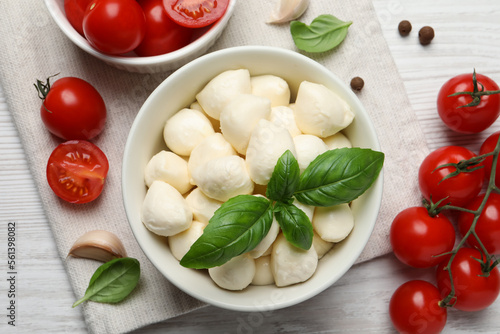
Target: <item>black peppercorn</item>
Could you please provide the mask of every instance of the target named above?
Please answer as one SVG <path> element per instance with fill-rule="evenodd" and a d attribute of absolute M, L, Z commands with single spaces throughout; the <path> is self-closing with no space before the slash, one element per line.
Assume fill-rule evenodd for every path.
<path fill-rule="evenodd" d="M 434 33 L 434 29 L 432 27 L 428 26 L 425 26 L 421 28 L 419 32 L 419 38 L 420 44 L 425 45 L 426 45 L 430 44 L 435 35 Z"/>
<path fill-rule="evenodd" d="M 364 86 L 364 81 L 362 78 L 358 77 L 354 77 L 351 81 L 350 85 L 352 89 L 356 91 L 360 91 Z"/>
<path fill-rule="evenodd" d="M 410 22 L 406 20 L 404 20 L 399 23 L 398 28 L 399 32 L 401 36 L 408 36 L 412 29 L 412 26 Z"/>

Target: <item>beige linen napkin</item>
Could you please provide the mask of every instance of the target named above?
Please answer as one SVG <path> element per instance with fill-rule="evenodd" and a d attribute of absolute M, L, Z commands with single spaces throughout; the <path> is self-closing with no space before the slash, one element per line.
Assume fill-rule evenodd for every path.
<path fill-rule="evenodd" d="M 122 203 L 120 181 L 122 154 L 129 129 L 138 110 L 149 94 L 170 73 L 138 74 L 117 70 L 86 54 L 70 42 L 53 22 L 41 0 L 0 1 L 0 10 L 3 14 L 0 24 L 0 80 L 16 124 L 61 257 L 64 263 L 77 299 L 83 295 L 92 274 L 99 265 L 96 261 L 66 258 L 68 251 L 75 240 L 87 230 L 104 229 L 114 232 L 122 239 L 130 256 L 138 258 L 142 266 L 142 277 L 137 289 L 119 305 L 112 305 L 89 302 L 81 305 L 90 333 L 122 333 L 196 309 L 204 304 L 180 292 L 161 276 L 142 253 L 129 228 Z M 305 54 L 328 68 L 348 84 L 353 76 L 359 76 L 365 79 L 365 87 L 358 95 L 371 116 L 380 138 L 382 150 L 386 155 L 383 202 L 377 224 L 369 243 L 357 262 L 361 262 L 389 252 L 388 229 L 393 218 L 402 208 L 418 203 L 419 196 L 414 177 L 418 165 L 427 152 L 424 139 L 405 92 L 404 87 L 381 31 L 371 0 L 341 1 L 313 1 L 301 20 L 308 24 L 319 14 L 332 14 L 345 21 L 353 20 L 346 39 L 336 50 L 320 54 Z M 59 77 L 74 76 L 87 80 L 101 92 L 108 106 L 108 120 L 104 132 L 93 141 L 106 153 L 110 163 L 109 177 L 104 191 L 98 200 L 85 205 L 72 205 L 58 199 L 46 184 L 45 166 L 52 149 L 62 141 L 47 132 L 39 117 L 40 101 L 33 85 L 35 79 L 42 79 L 59 72 Z M 276 1 L 251 1 L 239 0 L 229 25 L 212 50 L 241 45 L 270 45 L 297 51 L 290 36 L 288 24 L 270 25 L 265 23 Z"/>

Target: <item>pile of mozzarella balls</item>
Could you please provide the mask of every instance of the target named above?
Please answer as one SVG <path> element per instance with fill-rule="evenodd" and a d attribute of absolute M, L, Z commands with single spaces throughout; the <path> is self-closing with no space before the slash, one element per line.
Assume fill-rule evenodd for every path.
<path fill-rule="evenodd" d="M 152 157 L 145 169 L 145 182 L 148 188 L 141 214 L 143 223 L 152 232 L 168 238 L 168 243 L 173 256 L 180 260 L 200 236 L 214 213 L 222 203 L 235 196 L 243 194 L 265 195 L 266 188 L 278 159 L 286 150 L 290 150 L 298 161 L 301 173 L 314 158 L 330 149 L 352 146 L 348 138 L 340 132 L 352 122 L 354 115 L 349 105 L 334 92 L 323 85 L 305 81 L 301 82 L 294 104 L 290 100 L 291 95 L 289 86 L 284 79 L 273 75 L 251 76 L 247 69 L 227 70 L 216 76 L 196 95 L 195 100 L 190 106 L 177 112 L 165 124 L 163 136 L 169 151 L 163 150 Z M 312 207 L 295 201 L 294 204 L 304 211 L 312 222 L 314 230 L 313 246 L 308 250 L 297 249 L 283 237 L 278 223 L 274 220 L 268 234 L 255 249 L 232 259 L 221 266 L 208 269 L 209 275 L 218 286 L 230 290 L 241 290 L 250 285 L 262 285 L 275 284 L 279 287 L 286 286 L 306 281 L 314 274 L 320 258 L 350 233 L 355 223 L 349 204 L 345 204 L 329 207 Z"/>

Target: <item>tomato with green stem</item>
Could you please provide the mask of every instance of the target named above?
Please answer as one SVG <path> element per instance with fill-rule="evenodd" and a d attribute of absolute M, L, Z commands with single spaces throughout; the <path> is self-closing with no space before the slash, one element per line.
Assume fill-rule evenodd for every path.
<path fill-rule="evenodd" d="M 35 86 L 42 101 L 42 105 L 40 109 L 41 119 L 48 130 L 54 135 L 66 140 L 79 139 L 89 140 L 101 133 L 104 128 L 107 116 L 107 112 L 105 103 L 99 92 L 89 83 L 82 79 L 74 77 L 64 77 L 57 80 L 51 85 L 49 76 L 45 83 L 37 79 Z"/>
<path fill-rule="evenodd" d="M 95 200 L 101 193 L 103 189 L 109 168 L 108 159 L 102 150 L 94 144 L 84 140 L 73 140 L 62 143 L 55 148 L 49 157 L 46 170 L 46 176 L 50 187 L 57 196 L 66 201 L 72 203 L 86 203 Z"/>
<path fill-rule="evenodd" d="M 435 334 L 439 333 L 444 329 L 447 319 L 447 309 L 440 306 L 441 296 L 437 288 L 429 282 L 421 280 L 411 280 L 398 287 L 393 294 L 390 300 L 389 307 L 389 312 L 392 323 L 398 332 L 404 333 Z"/>
<path fill-rule="evenodd" d="M 480 161 L 475 161 L 476 155 L 471 151 L 464 147 L 458 146 L 444 146 L 430 153 L 423 161 L 418 172 L 418 177 L 419 187 L 424 198 L 435 203 L 441 201 L 439 205 L 443 206 L 447 204 L 455 206 L 463 206 L 476 197 L 479 193 L 482 187 L 484 180 L 484 168 L 480 165 Z"/>
<path fill-rule="evenodd" d="M 397 215 L 392 223 L 390 231 L 390 240 L 393 252 L 400 261 L 410 266 L 418 268 L 425 268 L 432 267 L 440 263 L 446 257 L 440 255 L 452 250 L 455 242 L 455 230 L 450 220 L 445 215 L 438 215 L 431 217 L 425 207 L 412 207 L 404 210 Z"/>
<path fill-rule="evenodd" d="M 500 254 L 500 194 L 492 192 L 489 196 L 475 226 L 475 233 L 489 254 Z M 459 213 L 457 222 L 458 224 L 458 229 L 462 237 L 466 235 L 473 223 L 474 219 L 474 214 L 464 211 Z M 483 194 L 475 199 L 464 208 L 473 211 L 477 211 L 484 199 L 485 195 Z M 467 239 L 468 245 L 474 248 L 481 249 L 479 242 L 474 235 L 470 235 Z"/>
<path fill-rule="evenodd" d="M 457 309 L 464 311 L 477 311 L 485 309 L 495 301 L 500 293 L 500 276 L 499 271 L 492 260 L 486 260 L 484 255 L 477 249 L 465 247 L 458 249 L 450 265 L 449 257 L 438 266 L 436 274 L 438 287 L 445 304 L 452 306 Z M 449 265 L 449 270 L 444 269 Z M 453 285 L 454 290 L 451 295 Z M 450 279 L 450 270 L 452 279 Z"/>
<path fill-rule="evenodd" d="M 497 131 L 489 136 L 483 143 L 480 148 L 479 154 L 481 155 L 488 154 L 494 151 L 500 136 L 500 131 Z M 488 180 L 491 175 L 492 166 L 493 162 L 493 155 L 489 155 L 485 157 L 485 158 L 482 164 L 484 165 L 485 172 L 485 176 Z M 495 185 L 500 188 L 500 163 L 497 162 L 495 170 Z"/>
<path fill-rule="evenodd" d="M 468 134 L 477 133 L 483 131 L 493 124 L 500 114 L 500 89 L 496 82 L 490 78 L 481 74 L 476 74 L 475 69 L 473 74 L 463 74 L 455 76 L 446 82 L 441 88 L 438 94 L 437 101 L 437 107 L 438 113 L 445 125 L 457 132 Z"/>
<path fill-rule="evenodd" d="M 217 21 L 223 16 L 227 9 L 230 0 L 163 0 L 164 7 L 169 17 L 176 23 L 189 28 L 199 28 L 207 26 Z"/>

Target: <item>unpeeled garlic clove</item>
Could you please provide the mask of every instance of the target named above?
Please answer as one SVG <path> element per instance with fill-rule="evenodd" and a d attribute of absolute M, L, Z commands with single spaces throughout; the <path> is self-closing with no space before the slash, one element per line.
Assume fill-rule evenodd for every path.
<path fill-rule="evenodd" d="M 86 233 L 77 239 L 69 252 L 68 256 L 71 256 L 79 258 L 86 258 L 106 262 L 116 258 L 126 257 L 127 255 L 124 247 L 120 239 L 114 234 L 108 231 L 102 230 L 94 230 Z"/>
<path fill-rule="evenodd" d="M 267 23 L 282 23 L 297 19 L 304 13 L 307 8 L 309 4 L 309 0 L 279 0 L 269 19 Z"/>

